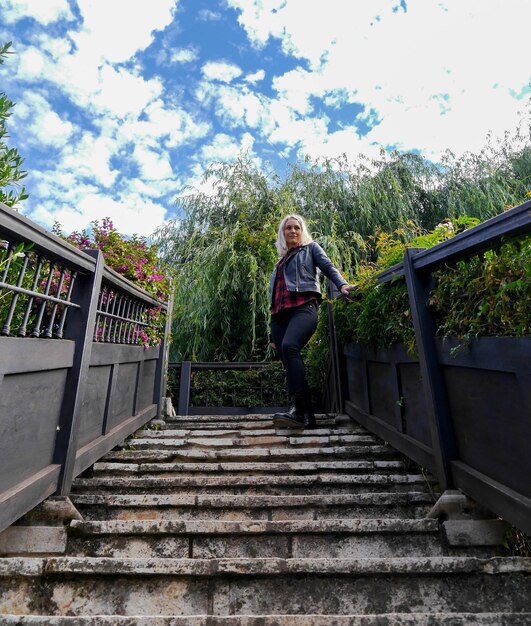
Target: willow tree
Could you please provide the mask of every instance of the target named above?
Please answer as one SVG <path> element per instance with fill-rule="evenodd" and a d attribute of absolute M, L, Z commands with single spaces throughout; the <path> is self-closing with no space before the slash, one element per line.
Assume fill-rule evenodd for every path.
<path fill-rule="evenodd" d="M 9 136 L 7 130 L 7 121 L 11 114 L 14 103 L 8 99 L 4 92 L 0 92 L 0 201 L 9 206 L 14 207 L 21 201 L 28 197 L 25 189 L 21 182 L 26 177 L 26 172 L 22 170 L 23 159 L 19 154 L 16 148 L 10 148 L 7 143 Z M 0 66 L 5 60 L 11 52 L 11 42 L 0 47 Z"/>
<path fill-rule="evenodd" d="M 276 258 L 274 244 L 278 222 L 285 214 L 295 212 L 305 215 L 314 237 L 348 278 L 360 258 L 374 260 L 375 251 L 370 239 L 378 230 L 391 233 L 399 229 L 406 239 L 433 228 L 444 219 L 466 214 L 484 219 L 524 200 L 531 182 L 531 151 L 530 147 L 518 148 L 507 137 L 502 143 L 487 146 L 479 155 L 466 154 L 458 159 L 447 152 L 443 164 L 435 164 L 416 154 L 384 153 L 372 160 L 362 158 L 352 166 L 345 157 L 292 164 L 283 178 L 263 172 L 245 155 L 232 164 L 217 164 L 207 170 L 204 181 L 212 183 L 213 193 L 192 192 L 177 199 L 180 217 L 159 228 L 155 235 L 164 259 L 176 268 L 176 283 L 172 359 L 223 360 L 260 359 L 268 355 L 267 333 L 268 319 L 268 279 Z"/>
<path fill-rule="evenodd" d="M 267 349 L 268 300 L 267 287 L 268 277 L 275 261 L 274 246 L 276 223 L 281 210 L 277 203 L 275 184 L 253 166 L 249 159 L 242 158 L 234 163 L 212 166 L 205 174 L 205 182 L 213 181 L 213 194 L 198 192 L 178 198 L 178 206 L 184 217 L 169 222 L 156 232 L 155 239 L 159 244 L 163 258 L 176 269 L 172 342 L 172 359 L 221 360 L 243 360 L 263 357 Z"/>

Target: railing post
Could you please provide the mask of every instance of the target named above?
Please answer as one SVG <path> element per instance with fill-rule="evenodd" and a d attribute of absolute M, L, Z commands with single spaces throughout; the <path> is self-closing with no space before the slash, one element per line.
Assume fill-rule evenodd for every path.
<path fill-rule="evenodd" d="M 84 250 L 96 260 L 93 273 L 84 280 L 79 276 L 74 289 L 73 300 L 79 304 L 81 308 L 71 312 L 68 322 L 69 336 L 75 341 L 75 346 L 72 366 L 68 372 L 57 435 L 53 462 L 61 465 L 61 470 L 58 482 L 58 495 L 68 495 L 72 483 L 77 450 L 77 435 L 79 428 L 79 417 L 84 397 L 92 349 L 94 329 L 96 319 L 98 300 L 101 287 L 104 262 L 102 253 L 98 250 Z"/>
<path fill-rule="evenodd" d="M 431 287 L 431 274 L 427 272 L 416 272 L 413 265 L 414 256 L 424 249 L 414 248 L 408 248 L 405 253 L 404 260 L 404 268 L 410 306 L 415 332 L 421 374 L 425 393 L 428 416 L 430 423 L 433 451 L 437 468 L 438 479 L 443 491 L 452 487 L 452 479 L 450 462 L 457 458 L 456 442 L 451 419 L 445 386 L 437 356 L 435 340 L 435 322 L 427 304 Z"/>
<path fill-rule="evenodd" d="M 329 338 L 329 352 L 332 363 L 333 381 L 332 383 L 333 387 L 331 395 L 331 404 L 330 408 L 331 412 L 342 413 L 344 409 L 342 382 L 342 375 L 339 357 L 339 351 L 333 315 L 333 304 L 329 301 L 326 303 L 327 309 L 327 315 Z M 326 290 L 328 300 L 334 298 L 334 288 L 328 280 Z"/>
<path fill-rule="evenodd" d="M 178 415 L 188 415 L 189 409 L 190 381 L 191 382 L 191 361 L 183 361 L 181 365 L 178 410 Z"/>
<path fill-rule="evenodd" d="M 160 419 L 162 410 L 162 399 L 166 393 L 167 372 L 168 366 L 169 340 L 172 324 L 173 294 L 173 290 L 169 297 L 166 314 L 166 320 L 164 336 L 161 343 L 159 357 L 157 363 L 155 375 L 154 398 L 153 402 L 157 404 L 157 419 Z"/>

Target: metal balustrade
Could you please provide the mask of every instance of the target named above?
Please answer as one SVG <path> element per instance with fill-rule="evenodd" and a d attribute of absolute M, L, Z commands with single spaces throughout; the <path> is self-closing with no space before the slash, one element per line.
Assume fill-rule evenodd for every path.
<path fill-rule="evenodd" d="M 164 387 L 171 304 L 159 301 L 106 266 L 99 250 L 81 251 L 0 202 L 0 531 L 52 493 L 68 495 L 73 478 L 139 427 L 160 413 Z M 160 345 L 143 347 L 143 333 L 154 328 L 151 312 L 155 308 L 167 316 Z"/>

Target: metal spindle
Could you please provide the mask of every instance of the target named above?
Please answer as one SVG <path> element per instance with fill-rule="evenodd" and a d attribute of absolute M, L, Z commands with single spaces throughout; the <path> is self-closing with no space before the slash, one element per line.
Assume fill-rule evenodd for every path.
<path fill-rule="evenodd" d="M 103 307 L 103 302 L 105 293 L 105 289 L 101 287 L 98 300 L 96 317 L 94 327 L 93 342 L 99 342 L 98 330 L 103 323 L 102 313 Z"/>
<path fill-rule="evenodd" d="M 136 301 L 133 301 L 131 313 L 129 317 L 129 323 L 127 332 L 126 343 L 128 344 L 132 344 L 132 339 L 134 326 L 134 322 L 133 321 L 135 317 L 138 304 Z"/>
<path fill-rule="evenodd" d="M 4 270 L 3 270 L 2 274 L 2 278 L 0 280 L 2 283 L 6 282 L 7 275 L 9 270 L 12 258 L 13 251 L 15 247 L 14 243 L 10 242 L 7 249 L 7 253 Z"/>
<path fill-rule="evenodd" d="M 23 319 L 17 333 L 21 337 L 25 337 L 28 322 L 34 300 L 34 296 L 30 296 L 28 299 Z M 39 255 L 37 258 L 37 265 L 35 269 L 34 279 L 32 285 L 31 289 L 34 293 L 36 291 L 42 267 L 43 262 L 43 258 Z"/>
<path fill-rule="evenodd" d="M 110 343 L 112 342 L 111 337 L 114 322 L 112 317 L 108 317 L 108 324 L 107 335 L 105 340 Z M 113 296 L 112 297 L 112 304 L 110 308 L 110 315 L 114 315 L 116 307 L 117 301 L 117 294 L 113 291 L 111 291 L 109 297 Z"/>
<path fill-rule="evenodd" d="M 61 316 L 57 332 L 55 333 L 55 337 L 61 339 L 63 336 L 63 331 L 66 318 L 69 308 L 70 308 L 67 303 L 71 303 L 71 296 L 73 289 L 74 284 L 77 277 L 77 272 L 75 271 L 70 274 L 70 281 L 63 310 Z"/>
<path fill-rule="evenodd" d="M 99 341 L 104 342 L 106 341 L 106 331 L 108 322 L 108 318 L 106 314 L 108 313 L 110 305 L 110 290 L 108 287 L 104 287 L 105 297 L 105 309 L 102 315 L 102 328 Z M 102 297 L 102 304 L 103 302 L 103 295 Z"/>
<path fill-rule="evenodd" d="M 136 345 L 138 342 L 138 337 L 140 332 L 141 326 L 139 323 L 141 321 L 142 313 L 142 303 L 138 301 L 138 305 L 135 317 L 134 330 L 132 339 L 132 343 Z"/>
<path fill-rule="evenodd" d="M 116 319 L 115 322 L 113 336 L 113 343 L 119 343 L 119 336 L 121 331 L 122 319 Z M 116 316 L 122 317 L 122 310 L 124 306 L 124 297 L 122 294 L 118 295 L 119 299 Z M 117 334 L 118 336 L 118 342 L 117 339 Z"/>
<path fill-rule="evenodd" d="M 2 335 L 9 336 L 12 321 L 19 295 L 20 294 L 15 292 L 13 294 L 11 303 L 7 318 L 1 332 Z M 27 254 L 25 254 L 23 263 L 19 273 L 16 285 L 17 287 L 21 287 L 25 275 L 28 262 L 29 258 Z"/>
<path fill-rule="evenodd" d="M 127 343 L 126 339 L 127 337 L 129 322 L 133 301 L 131 297 L 127 297 L 127 303 L 126 310 L 124 316 L 126 319 L 124 323 L 121 335 L 119 341 L 123 344 Z"/>
<path fill-rule="evenodd" d="M 53 335 L 53 325 L 54 325 L 58 307 L 58 303 L 56 301 L 52 307 L 48 324 L 44 334 L 45 338 L 51 338 Z M 61 267 L 60 276 L 58 286 L 56 292 L 56 298 L 60 298 L 64 280 L 66 269 L 65 267 Z"/>
<path fill-rule="evenodd" d="M 39 308 L 34 328 L 31 334 L 32 337 L 39 337 L 41 333 L 41 326 L 43 317 L 47 302 L 46 297 L 44 297 Z M 53 278 L 55 266 L 55 262 L 50 262 L 50 266 L 49 273 L 46 284 L 45 289 L 44 296 L 48 296 L 51 286 Z"/>

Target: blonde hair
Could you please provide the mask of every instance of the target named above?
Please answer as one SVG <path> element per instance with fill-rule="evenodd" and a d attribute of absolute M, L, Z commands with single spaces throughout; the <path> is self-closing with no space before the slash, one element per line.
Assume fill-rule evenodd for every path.
<path fill-rule="evenodd" d="M 276 243 L 276 248 L 280 257 L 284 257 L 289 252 L 284 233 L 284 228 L 286 223 L 289 219 L 293 219 L 297 221 L 301 227 L 301 242 L 303 246 L 313 241 L 313 239 L 309 231 L 304 218 L 297 214 L 289 214 L 283 218 L 279 225 Z"/>

